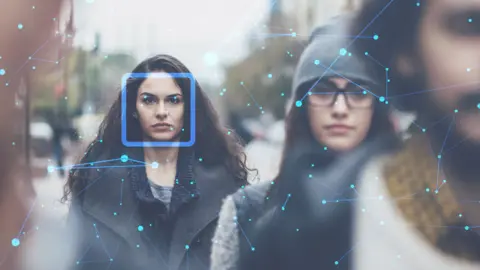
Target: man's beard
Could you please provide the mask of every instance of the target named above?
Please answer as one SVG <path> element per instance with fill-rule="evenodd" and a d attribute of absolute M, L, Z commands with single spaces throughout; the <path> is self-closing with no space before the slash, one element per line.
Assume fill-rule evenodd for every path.
<path fill-rule="evenodd" d="M 450 111 L 446 112 L 438 107 L 431 100 L 420 118 L 423 122 L 422 124 L 427 125 L 435 122 L 444 117 L 443 121 L 439 122 L 433 127 L 427 130 L 427 136 L 431 139 L 434 153 L 441 156 L 443 169 L 447 175 L 451 174 L 456 181 L 460 181 L 467 184 L 477 182 L 478 176 L 480 172 L 480 165 L 478 161 L 480 157 L 480 142 L 469 139 L 456 128 L 454 117 L 454 113 Z M 461 111 L 467 113 L 472 113 L 472 100 L 478 100 L 480 93 L 473 93 L 461 97 L 456 107 Z"/>

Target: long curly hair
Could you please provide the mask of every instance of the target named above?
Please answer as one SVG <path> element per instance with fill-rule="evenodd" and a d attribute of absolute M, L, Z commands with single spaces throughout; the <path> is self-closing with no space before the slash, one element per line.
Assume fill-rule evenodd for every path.
<path fill-rule="evenodd" d="M 196 156 L 201 157 L 203 166 L 223 166 L 233 177 L 237 182 L 246 184 L 249 172 L 256 171 L 247 167 L 246 158 L 241 141 L 233 131 L 221 126 L 218 115 L 206 94 L 195 79 L 195 142 L 192 146 Z M 121 138 L 122 120 L 122 90 L 116 99 L 100 126 L 96 139 L 91 143 L 79 163 L 84 164 L 102 160 L 118 159 L 126 150 Z M 134 115 L 138 91 L 145 78 L 127 79 L 126 88 L 126 112 L 125 119 L 128 129 L 126 134 L 129 141 L 142 141 L 143 132 L 139 120 Z M 162 71 L 169 73 L 191 73 L 187 67 L 177 59 L 169 55 L 159 55 L 143 60 L 131 73 L 146 73 Z M 75 196 L 76 186 L 85 187 L 88 181 L 96 177 L 92 174 L 96 170 L 84 170 L 74 167 L 69 173 L 68 180 L 64 190 L 63 202 L 67 201 L 71 195 Z M 192 119 L 190 119 L 191 108 L 190 99 L 191 95 L 190 80 L 185 78 L 173 78 L 180 88 L 185 101 L 184 118 L 184 129 L 180 136 L 180 141 L 185 142 L 190 140 L 190 131 Z M 142 148 L 133 149 L 129 147 L 129 151 L 142 150 Z"/>

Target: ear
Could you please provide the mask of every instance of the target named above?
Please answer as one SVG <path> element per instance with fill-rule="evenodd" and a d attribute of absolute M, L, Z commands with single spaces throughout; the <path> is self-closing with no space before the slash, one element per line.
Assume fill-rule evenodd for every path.
<path fill-rule="evenodd" d="M 405 54 L 401 54 L 396 58 L 395 63 L 395 67 L 398 71 L 403 77 L 413 77 L 416 72 L 416 68 L 415 61 L 412 56 L 408 56 Z"/>

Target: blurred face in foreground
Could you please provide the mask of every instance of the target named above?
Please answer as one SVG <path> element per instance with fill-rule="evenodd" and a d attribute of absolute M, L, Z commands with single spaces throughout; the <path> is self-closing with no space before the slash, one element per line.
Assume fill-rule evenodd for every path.
<path fill-rule="evenodd" d="M 19 264 L 22 260 L 18 257 L 25 245 L 26 237 L 22 235 L 22 231 L 29 231 L 29 224 L 28 213 L 32 205 L 34 195 L 31 181 L 22 174 L 25 170 L 19 168 L 16 158 L 20 155 L 19 150 L 12 146 L 12 142 L 17 139 L 13 133 L 12 123 L 20 119 L 15 119 L 14 97 L 16 85 L 25 72 L 21 68 L 29 57 L 41 48 L 45 50 L 51 46 L 45 41 L 50 41 L 55 31 L 55 22 L 53 18 L 57 17 L 61 8 L 62 0 L 27 1 L 20 0 L 3 2 L 0 11 L 0 57 L 0 69 L 4 69 L 0 83 L 0 129 L 2 133 L 0 140 L 0 253 L 0 269 L 19 270 Z M 4 84 L 10 82 L 8 87 Z"/>
<path fill-rule="evenodd" d="M 349 151 L 358 146 L 366 137 L 370 128 L 372 119 L 374 97 L 362 88 L 368 89 L 368 87 L 358 84 L 354 84 L 342 78 L 330 78 L 321 81 L 311 90 L 308 99 L 308 112 L 311 129 L 315 139 L 329 149 L 340 152 Z"/>
<path fill-rule="evenodd" d="M 480 0 L 433 0 L 427 2 L 419 26 L 419 51 L 416 55 L 420 60 L 424 69 L 426 88 L 434 90 L 429 93 L 431 102 L 435 104 L 441 114 L 439 118 L 447 114 L 454 114 L 455 110 L 459 110 L 455 115 L 455 123 L 453 127 L 458 135 L 468 139 L 476 144 L 480 144 Z M 416 72 L 414 63 L 409 68 Z M 411 64 L 415 62 L 412 58 Z"/>

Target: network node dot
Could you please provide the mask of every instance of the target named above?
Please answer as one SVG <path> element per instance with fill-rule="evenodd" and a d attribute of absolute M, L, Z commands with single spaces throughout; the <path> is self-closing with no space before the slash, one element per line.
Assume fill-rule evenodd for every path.
<path fill-rule="evenodd" d="M 32 66 L 32 69 L 35 70 L 37 68 L 34 66 Z"/>
<path fill-rule="evenodd" d="M 467 231 L 471 228 L 469 226 L 465 226 L 465 230 Z"/>
<path fill-rule="evenodd" d="M 350 184 L 350 188 L 353 188 L 351 189 L 355 188 L 355 186 L 353 183 L 351 186 Z"/>
<path fill-rule="evenodd" d="M 12 246 L 17 247 L 20 245 L 20 240 L 17 238 L 13 238 L 11 242 Z"/>
<path fill-rule="evenodd" d="M 251 247 L 251 251 L 255 251 L 255 247 Z"/>
<path fill-rule="evenodd" d="M 268 78 L 272 78 L 272 74 L 268 74 Z"/>
<path fill-rule="evenodd" d="M 128 156 L 126 155 L 122 155 L 120 159 L 121 159 L 122 162 L 127 162 L 128 160 Z"/>
<path fill-rule="evenodd" d="M 47 171 L 48 169 L 48 172 L 52 173 L 55 169 L 53 166 L 48 166 Z"/>
<path fill-rule="evenodd" d="M 314 176 L 311 174 L 309 174 L 309 178 L 312 178 Z"/>
<path fill-rule="evenodd" d="M 290 35 L 292 35 L 292 37 L 296 37 L 297 36 L 296 32 L 294 32 Z"/>
<path fill-rule="evenodd" d="M 454 112 L 457 113 L 458 113 L 458 109 L 455 109 Z"/>
<path fill-rule="evenodd" d="M 152 164 L 152 168 L 155 169 L 157 169 L 159 166 L 158 162 L 153 162 Z"/>
<path fill-rule="evenodd" d="M 189 248 L 189 245 L 185 245 L 185 249 L 188 250 L 189 250 L 190 246 Z"/>
<path fill-rule="evenodd" d="M 296 231 L 298 232 L 299 230 L 297 227 Z"/>
<path fill-rule="evenodd" d="M 467 72 L 470 72 L 472 70 L 469 68 L 467 68 Z"/>
<path fill-rule="evenodd" d="M 320 63 L 320 61 L 319 60 L 315 60 L 314 63 L 315 65 L 319 65 Z"/>
<path fill-rule="evenodd" d="M 199 161 L 202 162 L 203 160 L 203 158 L 199 158 Z"/>
<path fill-rule="evenodd" d="M 426 192 L 430 192 L 430 189 L 428 188 L 426 188 Z"/>
<path fill-rule="evenodd" d="M 385 101 L 385 97 L 381 96 L 379 99 L 380 102 L 384 102 Z"/>
<path fill-rule="evenodd" d="M 442 156 L 441 155 L 437 155 L 437 158 L 440 159 L 441 159 Z"/>
<path fill-rule="evenodd" d="M 345 56 L 347 54 L 347 50 L 345 48 L 341 48 L 343 49 L 340 49 L 340 55 Z"/>
<path fill-rule="evenodd" d="M 110 258 L 110 262 L 113 262 L 113 258 Z"/>
<path fill-rule="evenodd" d="M 282 92 L 281 95 L 282 96 L 286 95 Z"/>
<path fill-rule="evenodd" d="M 426 132 L 426 129 L 424 128 L 423 127 L 422 132 Z"/>
<path fill-rule="evenodd" d="M 282 208 L 282 211 L 285 211 L 285 207 L 282 206 L 281 210 Z"/>
<path fill-rule="evenodd" d="M 338 265 L 340 263 L 337 261 L 335 261 L 335 265 Z"/>
<path fill-rule="evenodd" d="M 478 103 L 477 106 L 478 109 L 480 109 L 480 103 Z"/>
<path fill-rule="evenodd" d="M 141 226 L 137 226 L 139 227 L 137 228 L 139 232 L 142 232 L 144 230 L 143 226 L 139 225 Z"/>
<path fill-rule="evenodd" d="M 365 52 L 365 55 L 368 56 L 370 54 L 367 52 Z"/>
<path fill-rule="evenodd" d="M 378 35 L 374 35 L 373 38 L 374 40 L 378 40 L 379 38 L 379 36 Z"/>
<path fill-rule="evenodd" d="M 117 216 L 117 213 L 115 212 L 112 214 L 115 216 Z"/>
<path fill-rule="evenodd" d="M 296 107 L 301 107 L 302 105 L 302 101 L 296 101 L 295 105 L 296 103 Z"/>
<path fill-rule="evenodd" d="M 0 76 L 4 76 L 6 73 L 5 69 L 0 69 Z"/>
<path fill-rule="evenodd" d="M 322 204 L 326 204 L 326 200 L 322 200 Z"/>
<path fill-rule="evenodd" d="M 18 26 L 18 29 L 22 30 L 24 26 L 22 25 L 24 24 L 19 23 L 21 24 L 18 24 L 17 28 Z"/>

